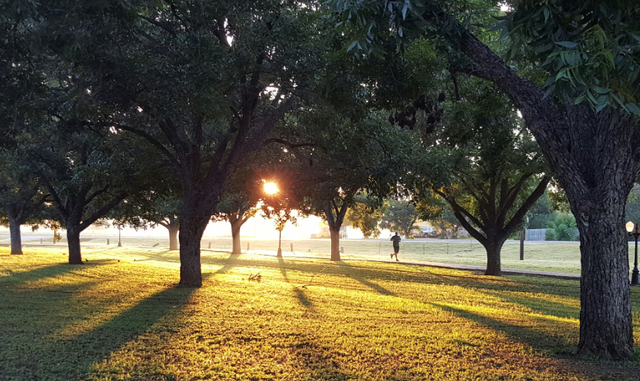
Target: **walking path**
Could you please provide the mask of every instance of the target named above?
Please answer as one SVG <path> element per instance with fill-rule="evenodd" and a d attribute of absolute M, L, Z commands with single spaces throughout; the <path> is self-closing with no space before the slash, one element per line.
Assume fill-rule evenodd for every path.
<path fill-rule="evenodd" d="M 408 265 L 432 267 L 468 271 L 473 271 L 482 272 L 486 271 L 486 267 L 481 266 L 454 264 L 449 264 L 432 262 L 410 261 L 400 261 L 379 259 L 363 258 L 354 258 L 350 257 L 345 259 L 351 261 L 379 262 L 382 263 L 392 263 Z M 529 270 L 509 269 L 502 268 L 502 275 L 530 276 L 543 277 L 572 280 L 580 280 L 581 274 Z M 320 259 L 330 260 L 330 256 L 312 256 L 295 254 L 283 253 L 283 257 L 297 258 Z M 276 256 L 276 252 L 264 251 L 250 251 L 247 253 L 269 256 Z M 220 250 L 206 249 L 200 249 L 203 251 L 213 251 L 220 252 Z"/>

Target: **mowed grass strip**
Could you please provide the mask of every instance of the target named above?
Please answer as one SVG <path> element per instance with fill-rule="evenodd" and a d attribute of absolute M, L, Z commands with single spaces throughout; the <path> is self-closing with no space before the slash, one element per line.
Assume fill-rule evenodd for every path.
<path fill-rule="evenodd" d="M 85 265 L 67 266 L 65 250 L 38 248 L 37 252 L 27 248 L 25 255 L 12 257 L 4 247 L 0 251 L 0 380 L 417 380 L 640 380 L 639 362 L 612 363 L 581 358 L 575 355 L 579 331 L 579 282 L 525 277 L 487 277 L 467 272 L 392 264 L 289 258 L 282 259 L 252 255 L 202 254 L 204 285 L 199 290 L 177 287 L 179 265 L 176 253 L 164 250 L 84 249 Z M 636 343 L 640 338 L 640 295 L 637 289 L 632 290 Z"/>

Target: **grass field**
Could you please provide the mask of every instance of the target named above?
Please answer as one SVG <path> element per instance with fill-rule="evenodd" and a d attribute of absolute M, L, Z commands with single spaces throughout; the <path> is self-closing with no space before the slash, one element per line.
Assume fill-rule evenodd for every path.
<path fill-rule="evenodd" d="M 204 284 L 199 290 L 176 287 L 179 265 L 176 251 L 86 246 L 84 256 L 88 261 L 82 266 L 66 265 L 66 251 L 61 248 L 25 248 L 25 256 L 11 256 L 6 248 L 0 248 L 0 380 L 423 380 L 640 380 L 639 362 L 612 363 L 575 356 L 579 330 L 579 282 L 541 278 L 481 276 L 466 272 L 396 264 L 271 257 L 248 254 L 232 257 L 223 253 L 202 253 Z M 640 343 L 640 290 L 632 289 L 635 342 Z M 258 274 L 259 280 L 249 279 Z"/>
<path fill-rule="evenodd" d="M 520 261 L 519 241 L 507 241 L 503 247 L 501 259 L 503 268 L 575 273 L 580 273 L 579 242 L 552 243 L 548 242 L 525 242 L 525 260 Z M 401 260 L 448 263 L 482 266 L 486 266 L 486 251 L 477 241 L 468 239 L 460 240 L 403 240 L 399 257 Z M 387 240 L 342 240 L 340 245 L 344 250 L 342 257 L 346 259 L 352 258 L 387 259 L 392 251 L 391 243 Z M 328 256 L 330 249 L 330 239 L 307 239 L 305 240 L 283 240 L 282 247 L 284 252 L 301 256 Z M 146 237 L 142 235 L 138 237 L 123 237 L 123 245 L 129 248 L 168 247 L 168 237 Z M 260 240 L 249 238 L 242 238 L 242 250 L 250 252 L 275 252 L 278 245 L 277 240 Z M 83 247 L 92 248 L 108 248 L 117 245 L 117 236 L 105 236 L 83 235 L 82 242 Z M 231 238 L 204 237 L 201 244 L 203 249 L 230 251 L 232 246 Z M 42 237 L 42 235 L 23 233 L 24 243 L 28 245 L 39 244 L 39 239 L 33 241 L 33 237 Z M 0 240 L 8 238 L 8 233 L 0 232 Z M 61 247 L 66 245 L 64 240 L 55 245 Z M 42 243 L 49 244 L 50 238 L 44 238 Z M 6 246 L 10 243 L 1 240 Z M 634 246 L 630 245 L 631 255 Z M 108 238 L 110 245 L 106 246 Z"/>

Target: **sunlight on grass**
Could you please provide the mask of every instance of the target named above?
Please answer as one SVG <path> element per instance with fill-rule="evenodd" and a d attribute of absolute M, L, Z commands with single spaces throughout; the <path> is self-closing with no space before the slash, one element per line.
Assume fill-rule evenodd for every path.
<path fill-rule="evenodd" d="M 208 253 L 202 257 L 204 285 L 198 289 L 178 288 L 178 253 L 161 250 L 114 249 L 84 250 L 85 266 L 70 266 L 60 249 L 40 249 L 21 256 L 9 256 L 6 249 L 0 249 L 0 329 L 4 344 L 0 348 L 0 374 L 8 380 L 233 380 L 606 380 L 633 380 L 640 376 L 636 363 L 611 364 L 575 357 L 579 331 L 579 282 L 521 277 L 483 277 L 469 272 L 381 263 L 345 262 Z M 634 290 L 632 297 L 635 311 L 640 295 Z M 635 332 L 640 331 L 637 315 L 634 311 Z M 259 273 L 259 281 L 248 280 Z"/>

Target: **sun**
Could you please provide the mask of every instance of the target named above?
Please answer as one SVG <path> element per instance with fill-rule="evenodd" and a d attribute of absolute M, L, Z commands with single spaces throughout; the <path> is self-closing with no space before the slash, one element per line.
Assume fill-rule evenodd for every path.
<path fill-rule="evenodd" d="M 279 190 L 276 184 L 272 182 L 264 182 L 264 189 L 265 193 L 270 194 L 275 194 L 279 192 Z"/>

